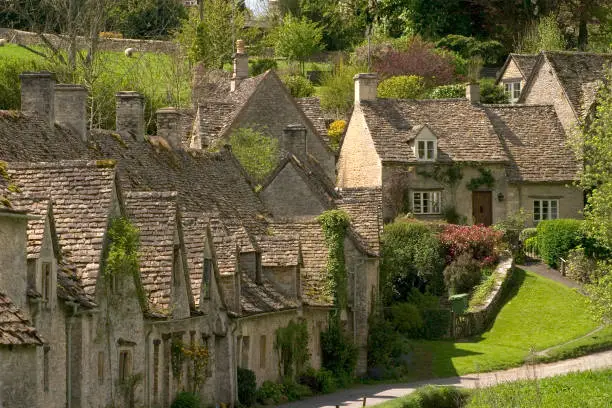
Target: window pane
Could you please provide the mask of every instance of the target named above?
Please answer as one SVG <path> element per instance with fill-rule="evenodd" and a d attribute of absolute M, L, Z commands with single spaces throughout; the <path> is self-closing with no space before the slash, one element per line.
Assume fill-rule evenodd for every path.
<path fill-rule="evenodd" d="M 430 213 L 431 211 L 430 206 L 429 208 L 430 203 L 430 199 L 429 195 L 430 193 L 425 192 L 421 194 L 423 198 L 422 201 L 422 207 L 423 213 Z"/>
<path fill-rule="evenodd" d="M 416 192 L 414 193 L 413 194 L 413 212 L 416 213 L 420 213 L 422 212 L 421 205 L 421 193 L 417 192 Z"/>
<path fill-rule="evenodd" d="M 418 152 L 417 158 L 420 159 L 424 158 L 425 154 L 425 142 L 423 141 L 419 141 L 418 144 Z"/>
<path fill-rule="evenodd" d="M 549 213 L 550 215 L 549 208 L 549 201 L 547 200 L 542 200 L 542 219 L 545 220 L 549 219 Z"/>
<path fill-rule="evenodd" d="M 434 142 L 432 141 L 428 141 L 427 144 L 427 159 L 433 159 L 434 157 Z"/>
<path fill-rule="evenodd" d="M 434 213 L 436 214 L 440 212 L 440 195 L 442 195 L 438 192 L 434 192 L 433 194 L 432 192 L 432 213 Z"/>
<path fill-rule="evenodd" d="M 558 200 L 551 200 L 550 203 L 550 218 L 553 219 L 557 219 L 558 217 Z"/>
<path fill-rule="evenodd" d="M 518 99 L 520 95 L 521 87 L 521 86 L 520 82 L 518 82 L 513 84 L 513 95 L 514 99 Z"/>
<path fill-rule="evenodd" d="M 540 201 L 538 200 L 534 200 L 533 205 L 533 207 L 534 221 L 538 221 L 541 219 L 540 208 Z"/>
<path fill-rule="evenodd" d="M 509 83 L 505 83 L 504 86 L 504 90 L 506 94 L 510 97 L 511 93 L 511 84 Z"/>

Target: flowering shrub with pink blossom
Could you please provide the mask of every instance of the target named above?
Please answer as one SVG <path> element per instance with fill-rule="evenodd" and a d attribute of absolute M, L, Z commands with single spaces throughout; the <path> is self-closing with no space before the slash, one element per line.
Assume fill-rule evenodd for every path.
<path fill-rule="evenodd" d="M 503 233 L 482 225 L 465 226 L 461 225 L 449 224 L 444 229 L 439 236 L 441 242 L 447 250 L 447 263 L 450 263 L 456 259 L 463 253 L 470 253 L 474 259 L 479 260 L 482 266 L 487 266 L 491 265 L 497 261 L 497 255 L 495 250 L 501 241 Z"/>

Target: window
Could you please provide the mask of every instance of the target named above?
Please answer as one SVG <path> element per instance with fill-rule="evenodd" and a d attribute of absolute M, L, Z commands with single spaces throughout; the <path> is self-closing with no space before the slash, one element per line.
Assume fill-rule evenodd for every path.
<path fill-rule="evenodd" d="M 520 96 L 521 90 L 521 82 L 519 81 L 517 82 L 512 82 L 504 83 L 504 90 L 508 98 L 511 103 L 516 103 L 518 100 Z"/>
<path fill-rule="evenodd" d="M 417 158 L 420 160 L 434 160 L 436 157 L 436 141 L 430 140 L 418 140 L 417 143 Z"/>
<path fill-rule="evenodd" d="M 267 336 L 263 335 L 260 338 L 260 368 L 265 369 L 266 367 L 266 337 Z"/>
<path fill-rule="evenodd" d="M 52 272 L 51 263 L 47 262 L 43 262 L 41 270 L 41 290 L 42 298 L 44 302 L 49 302 L 51 295 L 51 286 L 52 282 L 51 278 Z"/>
<path fill-rule="evenodd" d="M 249 363 L 249 345 L 250 341 L 249 336 L 243 336 L 242 339 L 241 360 L 241 367 L 244 368 L 249 368 L 248 361 Z"/>
<path fill-rule="evenodd" d="M 131 364 L 132 364 L 131 357 L 131 352 L 128 350 L 121 350 L 119 357 L 119 381 L 121 382 L 125 381 L 130 377 L 132 369 Z"/>
<path fill-rule="evenodd" d="M 99 352 L 98 355 L 98 368 L 97 366 L 98 372 L 98 382 L 100 385 L 104 383 L 104 352 Z"/>
<path fill-rule="evenodd" d="M 50 347 L 48 346 L 44 346 L 43 353 L 43 388 L 44 392 L 48 392 L 49 390 L 49 359 Z"/>
<path fill-rule="evenodd" d="M 153 341 L 154 348 L 153 361 L 153 394 L 154 400 L 156 403 L 158 399 L 159 389 L 159 381 L 158 377 L 160 362 L 160 344 L 161 342 L 158 338 Z"/>
<path fill-rule="evenodd" d="M 533 219 L 536 223 L 542 220 L 554 219 L 558 218 L 559 205 L 557 199 L 539 199 L 533 201 Z"/>
<path fill-rule="evenodd" d="M 441 192 L 433 191 L 414 191 L 412 194 L 412 210 L 414 214 L 439 214 L 440 210 Z"/>
<path fill-rule="evenodd" d="M 212 264 L 212 260 L 205 257 L 204 262 L 203 283 L 202 294 L 202 298 L 207 299 L 210 297 L 210 285 L 213 265 Z"/>

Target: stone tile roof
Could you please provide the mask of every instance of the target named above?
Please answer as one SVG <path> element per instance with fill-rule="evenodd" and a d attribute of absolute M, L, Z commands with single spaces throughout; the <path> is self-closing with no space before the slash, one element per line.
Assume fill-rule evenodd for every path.
<path fill-rule="evenodd" d="M 111 161 L 58 161 L 53 163 L 46 162 L 34 163 L 9 163 L 9 173 L 25 197 L 49 197 L 53 202 L 55 225 L 60 245 L 69 255 L 69 259 L 78 267 L 79 275 L 86 293 L 91 295 L 94 291 L 99 271 L 103 240 L 111 208 L 115 177 L 115 163 Z"/>
<path fill-rule="evenodd" d="M 191 212 L 193 213 L 183 213 L 181 219 L 187 263 L 195 306 L 199 305 L 204 266 L 204 255 L 206 240 L 206 233 L 209 223 L 208 218 L 199 213 Z"/>
<path fill-rule="evenodd" d="M 305 97 L 303 98 L 296 98 L 295 100 L 297 104 L 302 110 L 306 116 L 312 123 L 315 128 L 321 137 L 325 142 L 329 144 L 329 138 L 327 132 L 326 117 L 321 108 L 320 99 L 316 97 Z"/>
<path fill-rule="evenodd" d="M 242 315 L 247 316 L 261 313 L 265 313 L 293 309 L 297 308 L 297 303 L 281 294 L 274 286 L 274 285 L 265 279 L 261 284 L 257 284 L 245 274 L 243 273 L 241 277 L 241 292 L 240 303 Z"/>
<path fill-rule="evenodd" d="M 323 233 L 321 227 L 317 221 L 313 219 L 306 219 L 302 220 L 288 220 L 275 222 L 272 226 L 273 234 L 279 234 L 283 235 L 292 234 L 298 234 L 300 242 L 303 266 L 300 270 L 301 290 L 303 301 L 308 305 L 328 306 L 332 304 L 333 300 L 326 286 L 327 278 L 326 280 L 327 272 L 326 268 L 328 252 Z"/>
<path fill-rule="evenodd" d="M 294 233 L 295 234 L 281 234 L 265 235 L 257 237 L 259 246 L 262 252 L 262 265 L 270 267 L 282 267 L 297 266 L 300 262 L 300 248 L 299 235 Z"/>
<path fill-rule="evenodd" d="M 345 188 L 340 191 L 341 198 L 336 201 L 337 207 L 347 212 L 351 219 L 351 225 L 354 231 L 367 245 L 371 250 L 378 254 L 380 250 L 380 236 L 383 227 L 382 214 L 382 188 Z"/>
<path fill-rule="evenodd" d="M 139 230 L 140 238 L 139 261 L 142 284 L 148 297 L 151 308 L 167 312 L 172 302 L 172 287 L 175 233 L 177 233 L 177 192 L 124 192 L 126 214 Z"/>
<path fill-rule="evenodd" d="M 86 308 L 93 308 L 97 306 L 93 298 L 84 291 L 82 286 L 76 266 L 69 261 L 67 256 L 63 256 L 58 266 L 57 275 L 57 297 L 66 301 L 73 301 Z"/>
<path fill-rule="evenodd" d="M 507 174 L 510 182 L 569 182 L 579 179 L 580 165 L 572 151 L 568 146 L 564 131 L 559 121 L 553 106 L 533 105 L 485 105 L 484 109 L 498 133 L 503 146 L 511 160 L 507 165 Z"/>
<path fill-rule="evenodd" d="M 17 194 L 16 197 L 11 200 L 14 207 L 26 209 L 29 214 L 36 217 L 29 218 L 27 224 L 27 259 L 36 259 L 39 257 L 45 228 L 45 222 L 49 210 L 50 200 L 46 197 L 27 197 L 21 194 Z"/>
<path fill-rule="evenodd" d="M 496 134 L 485 113 L 481 107 L 463 99 L 417 100 L 379 99 L 375 101 L 364 101 L 354 110 L 361 109 L 364 115 L 377 152 L 382 161 L 417 162 L 416 158 L 407 141 L 411 138 L 412 127 L 426 124 L 438 138 L 438 162 L 451 161 L 505 162 L 507 158 Z"/>
<path fill-rule="evenodd" d="M 31 324 L 24 314 L 12 301 L 4 292 L 0 291 L 0 346 L 28 345 L 42 345 L 44 341 Z"/>
<path fill-rule="evenodd" d="M 210 214 L 209 217 L 210 226 L 213 239 L 213 243 L 219 271 L 220 275 L 225 275 L 234 274 L 238 272 L 237 258 L 239 247 L 236 237 L 231 234 L 229 230 L 220 219 L 218 214 Z"/>
<path fill-rule="evenodd" d="M 511 59 L 512 58 L 525 79 L 529 78 L 536 64 L 538 56 L 537 54 L 515 54 L 514 53 L 510 54 Z"/>

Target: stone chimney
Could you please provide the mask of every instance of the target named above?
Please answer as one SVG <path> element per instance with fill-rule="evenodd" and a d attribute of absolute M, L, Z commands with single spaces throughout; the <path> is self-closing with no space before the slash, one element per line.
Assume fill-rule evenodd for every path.
<path fill-rule="evenodd" d="M 119 132 L 127 132 L 132 134 L 136 140 L 140 141 L 144 140 L 145 131 L 144 114 L 144 99 L 142 95 L 136 92 L 128 91 L 125 91 L 116 93 L 116 130 Z"/>
<path fill-rule="evenodd" d="M 73 130 L 83 141 L 87 141 L 87 105 L 88 91 L 84 86 L 72 84 L 59 84 L 55 86 L 54 108 L 55 112 L 55 120 L 56 122 Z"/>
<path fill-rule="evenodd" d="M 172 107 L 167 107 L 158 110 L 156 113 L 157 121 L 157 135 L 166 139 L 173 149 L 178 149 L 182 148 L 181 116 L 178 110 Z"/>
<path fill-rule="evenodd" d="M 231 92 L 234 92 L 237 88 L 242 80 L 248 78 L 248 73 L 249 69 L 248 62 L 248 55 L 246 52 L 245 44 L 243 40 L 240 39 L 236 41 L 236 52 L 234 56 L 233 69 L 233 74 L 231 82 Z"/>
<path fill-rule="evenodd" d="M 307 130 L 305 126 L 301 124 L 291 124 L 286 126 L 283 133 L 282 148 L 286 151 L 298 157 L 303 157 L 306 152 L 306 138 Z"/>
<path fill-rule="evenodd" d="M 361 101 L 371 101 L 376 100 L 377 96 L 378 77 L 376 73 L 359 73 L 354 76 L 355 88 L 355 104 L 357 104 Z"/>
<path fill-rule="evenodd" d="M 471 102 L 473 104 L 479 104 L 480 102 L 480 85 L 477 83 L 468 83 L 466 87 L 466 96 L 467 100 Z"/>
<path fill-rule="evenodd" d="M 45 71 L 39 72 L 25 72 L 20 75 L 21 85 L 21 110 L 24 112 L 33 113 L 38 115 L 48 122 L 50 126 L 54 126 L 55 120 L 54 105 L 56 77 L 53 73 Z"/>

